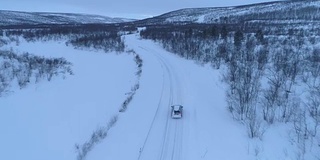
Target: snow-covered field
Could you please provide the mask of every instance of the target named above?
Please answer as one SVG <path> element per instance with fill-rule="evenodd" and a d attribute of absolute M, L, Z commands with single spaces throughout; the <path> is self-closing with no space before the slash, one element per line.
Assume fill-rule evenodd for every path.
<path fill-rule="evenodd" d="M 6 96 L 0 98 L 0 124 L 1 128 L 0 137 L 0 147 L 1 159 L 19 160 L 23 159 L 34 160 L 67 160 L 76 159 L 75 148 L 76 143 L 82 144 L 89 138 L 94 130 L 103 125 L 108 121 L 110 117 L 117 113 L 122 103 L 126 97 L 125 93 L 130 90 L 136 79 L 134 74 L 135 70 L 135 63 L 132 55 L 124 54 L 117 55 L 112 53 L 108 54 L 100 52 L 94 52 L 75 50 L 71 47 L 66 47 L 64 43 L 52 42 L 43 42 L 29 43 L 21 42 L 20 46 L 12 46 L 13 50 L 26 51 L 38 55 L 42 55 L 46 57 L 64 57 L 73 64 L 74 76 L 68 76 L 64 79 L 60 77 L 53 78 L 50 82 L 46 81 L 42 81 L 36 84 L 30 84 L 24 89 L 20 90 L 13 86 L 13 91 Z"/>
<path fill-rule="evenodd" d="M 129 35 L 125 37 L 127 48 L 132 49 L 143 58 L 142 74 L 140 80 L 140 86 L 126 112 L 120 114 L 114 127 L 110 129 L 106 138 L 89 152 L 86 159 L 91 160 L 107 159 L 116 160 L 193 160 L 208 159 L 229 160 L 268 159 L 292 159 L 295 154 L 287 139 L 285 127 L 275 127 L 267 130 L 262 141 L 249 139 L 245 127 L 232 119 L 226 108 L 225 91 L 221 81 L 220 73 L 207 65 L 202 66 L 176 56 L 165 51 L 158 45 L 151 41 L 139 39 L 138 35 Z M 21 42 L 20 46 L 13 46 L 13 50 L 26 51 L 39 55 L 51 57 L 64 57 L 73 64 L 74 76 L 69 76 L 65 79 L 55 77 L 51 82 L 43 81 L 37 84 L 31 84 L 24 90 L 13 89 L 12 93 L 0 98 L 0 145 L 1 159 L 19 160 L 23 159 L 34 160 L 65 160 L 76 159 L 75 143 L 81 144 L 88 140 L 94 130 L 108 122 L 111 117 L 116 114 L 127 93 L 136 80 L 134 73 L 136 70 L 132 55 L 126 54 L 118 55 L 76 50 L 58 42 L 41 42 L 31 43 Z M 183 119 L 170 119 L 170 106 L 174 104 L 180 104 L 184 106 Z"/>

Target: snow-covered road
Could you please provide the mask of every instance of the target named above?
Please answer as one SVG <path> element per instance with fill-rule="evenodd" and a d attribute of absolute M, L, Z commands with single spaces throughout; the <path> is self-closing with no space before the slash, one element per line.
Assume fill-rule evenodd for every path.
<path fill-rule="evenodd" d="M 163 78 L 162 87 L 161 93 L 158 106 L 152 123 L 149 129 L 148 134 L 142 147 L 138 159 L 158 159 L 162 160 L 169 159 L 173 159 L 177 160 L 181 159 L 182 142 L 183 132 L 183 121 L 176 119 L 171 119 L 170 114 L 171 109 L 170 106 L 174 104 L 183 104 L 183 97 L 181 93 L 182 89 L 181 85 L 179 82 L 179 78 L 175 72 L 174 74 L 174 68 L 166 60 L 162 55 L 158 53 L 154 50 L 145 46 L 139 46 L 143 51 L 149 54 L 153 54 L 158 61 L 162 69 Z M 158 141 L 154 142 L 154 139 L 160 139 L 163 141 Z M 154 153 L 159 150 L 158 154 L 148 154 L 150 153 Z"/>
<path fill-rule="evenodd" d="M 94 160 L 103 158 L 117 160 L 129 159 L 148 160 L 173 160 L 220 159 L 247 159 L 248 142 L 246 140 L 246 134 L 243 128 L 235 122 L 233 122 L 225 107 L 224 90 L 221 85 L 219 73 L 208 66 L 201 66 L 191 61 L 186 60 L 169 53 L 153 42 L 148 40 L 140 40 L 138 35 L 127 35 L 125 39 L 127 47 L 133 50 L 143 58 L 143 70 L 140 83 L 140 87 L 128 109 L 124 114 L 120 115 L 119 119 L 115 127 L 110 130 L 106 140 L 96 146 L 88 155 L 87 160 Z M 184 106 L 183 119 L 173 119 L 170 117 L 171 105 L 180 104 Z"/>

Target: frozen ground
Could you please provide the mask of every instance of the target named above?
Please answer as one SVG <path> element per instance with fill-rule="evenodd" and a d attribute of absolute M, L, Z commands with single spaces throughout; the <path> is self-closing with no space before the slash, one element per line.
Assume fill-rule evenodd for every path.
<path fill-rule="evenodd" d="M 226 109 L 225 96 L 225 91 L 222 84 L 219 71 L 214 70 L 209 66 L 201 66 L 196 64 L 192 61 L 185 60 L 163 50 L 159 45 L 147 40 L 141 40 L 135 35 L 131 35 L 126 37 L 127 46 L 134 50 L 141 56 L 144 61 L 143 73 L 141 79 L 141 87 L 137 93 L 127 112 L 119 118 L 116 126 L 110 131 L 106 140 L 95 148 L 88 156 L 87 160 L 108 159 L 118 160 L 127 159 L 133 159 L 148 160 L 152 159 L 167 160 L 189 160 L 208 159 L 232 160 L 230 159 L 244 160 L 260 158 L 263 159 L 284 159 L 290 155 L 291 149 L 282 133 L 287 133 L 277 128 L 272 129 L 272 134 L 266 133 L 267 137 L 268 143 L 264 143 L 258 140 L 252 140 L 248 139 L 245 127 L 232 120 L 231 116 Z M 184 115 L 182 119 L 170 119 L 170 104 L 180 104 L 184 106 Z M 290 153 L 284 156 L 284 150 Z M 275 142 L 282 142 L 275 146 Z"/>
<path fill-rule="evenodd" d="M 76 143 L 84 143 L 91 135 L 93 131 L 108 121 L 110 117 L 117 113 L 123 101 L 126 97 L 125 93 L 129 91 L 134 83 L 135 77 L 135 63 L 132 56 L 127 54 L 118 55 L 76 50 L 70 47 L 66 47 L 64 43 L 52 42 L 40 43 L 42 42 L 31 43 L 21 42 L 20 46 L 14 46 L 13 50 L 26 51 L 38 55 L 42 55 L 48 57 L 64 57 L 74 64 L 72 68 L 75 75 L 69 76 L 65 79 L 58 77 L 53 78 L 50 82 L 44 80 L 37 84 L 31 84 L 22 90 L 17 89 L 13 86 L 13 92 L 4 97 L 0 97 L 0 147 L 1 159 L 20 160 L 24 159 L 31 160 L 69 160 L 76 159 L 75 148 Z"/>
<path fill-rule="evenodd" d="M 193 160 L 207 159 L 228 160 L 269 159 L 293 159 L 294 152 L 287 139 L 285 127 L 278 126 L 270 129 L 266 132 L 263 140 L 250 140 L 247 135 L 245 127 L 237 122 L 233 121 L 226 109 L 225 96 L 225 90 L 220 79 L 220 71 L 214 70 L 209 66 L 202 66 L 178 57 L 163 50 L 159 45 L 147 40 L 141 40 L 135 35 L 129 35 L 125 38 L 128 49 L 132 49 L 143 58 L 142 74 L 140 80 L 140 86 L 126 112 L 120 114 L 115 126 L 109 130 L 107 137 L 87 154 L 86 160 L 101 160 L 105 159 L 116 160 Z M 49 82 L 43 81 L 38 84 L 33 84 L 22 90 L 16 90 L 8 95 L 0 98 L 0 124 L 1 128 L 0 145 L 1 157 L 5 159 L 16 160 L 26 159 L 31 160 L 66 160 L 77 159 L 74 147 L 75 143 L 82 143 L 88 140 L 95 129 L 104 124 L 116 113 L 130 88 L 135 82 L 135 66 L 132 55 L 124 54 L 106 54 L 94 52 L 74 50 L 59 42 L 33 43 L 21 42 L 20 46 L 13 49 L 53 57 L 64 57 L 73 64 L 74 76 L 69 76 L 65 79 L 56 78 Z M 183 119 L 170 119 L 170 108 L 171 104 L 180 104 L 184 106 Z"/>
<path fill-rule="evenodd" d="M 90 153 L 88 158 L 93 160 L 102 157 L 109 159 L 145 159 L 143 160 L 157 159 L 166 160 L 171 159 L 178 160 L 210 159 L 210 157 L 230 159 L 246 158 L 246 146 L 245 135 L 242 129 L 230 119 L 225 107 L 224 93 L 223 88 L 219 87 L 219 74 L 213 70 L 208 66 L 203 67 L 196 65 L 191 61 L 187 61 L 166 52 L 161 48 L 150 41 L 138 41 L 135 36 L 128 36 L 126 39 L 128 47 L 134 49 L 144 60 L 144 64 L 143 73 L 141 79 L 141 87 L 130 107 L 127 113 L 120 118 L 116 126 L 110 133 L 107 140 Z M 170 119 L 170 104 L 180 104 L 184 106 L 184 115 L 182 119 Z M 223 151 L 233 151 L 233 154 L 228 153 Z"/>

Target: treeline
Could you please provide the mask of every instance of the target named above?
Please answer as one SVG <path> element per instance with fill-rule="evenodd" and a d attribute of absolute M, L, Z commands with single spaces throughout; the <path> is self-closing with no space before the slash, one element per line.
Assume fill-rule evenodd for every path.
<path fill-rule="evenodd" d="M 28 25 L 6 26 L 0 26 L 0 46 L 3 46 L 13 42 L 19 45 L 22 38 L 28 41 L 38 41 L 61 40 L 66 40 L 66 45 L 71 45 L 76 48 L 80 48 L 82 49 L 87 48 L 101 50 L 108 52 L 114 51 L 119 52 L 123 52 L 125 47 L 124 42 L 121 36 L 126 33 L 136 31 L 136 28 L 132 26 L 123 24 L 91 24 L 75 25 L 71 24 L 63 25 L 45 25 Z M 61 74 L 72 74 L 71 68 L 71 64 L 62 58 L 46 58 L 32 55 L 28 53 L 20 55 L 13 53 L 13 51 L 6 51 L 0 50 L 0 63 L 1 71 L 0 78 L 1 82 L 0 93 L 6 91 L 9 86 L 11 81 L 17 79 L 20 88 L 25 87 L 35 77 L 35 82 L 37 82 L 41 79 L 45 78 L 50 81 L 53 76 Z"/>
<path fill-rule="evenodd" d="M 32 55 L 26 52 L 20 55 L 16 54 L 12 51 L 8 51 L 0 50 L 0 95 L 5 92 L 9 89 L 11 83 L 16 80 L 20 88 L 25 88 L 28 84 L 33 82 L 36 83 L 43 79 L 50 81 L 54 76 L 58 76 L 60 75 L 64 77 L 67 75 L 72 75 L 73 73 L 71 69 L 72 64 L 63 58 L 48 58 Z"/>
<path fill-rule="evenodd" d="M 125 47 L 123 39 L 121 37 L 124 33 L 136 31 L 135 27 L 131 26 L 111 24 L 110 25 L 104 24 L 86 24 L 84 25 L 51 25 L 29 26 L 25 26 L 25 28 L 19 28 L 22 26 L 11 26 L 11 30 L 6 28 L 1 30 L 3 37 L 8 37 L 14 41 L 14 40 L 18 41 L 19 39 L 16 37 L 22 37 L 28 41 L 37 41 L 60 40 L 62 39 L 67 40 L 67 45 L 72 45 L 77 48 L 85 48 L 102 49 L 107 52 L 114 51 L 123 52 Z"/>
<path fill-rule="evenodd" d="M 265 35 L 263 30 L 258 30 L 252 33 L 241 30 L 241 26 L 236 30 L 229 30 L 227 26 L 218 27 L 214 26 L 207 28 L 190 28 L 179 31 L 176 25 L 174 30 L 155 28 L 148 28 L 140 33 L 141 37 L 154 40 L 161 43 L 164 48 L 182 57 L 204 63 L 210 63 L 214 68 L 224 70 L 222 75 L 224 83 L 228 86 L 226 91 L 227 103 L 227 108 L 234 119 L 239 121 L 247 126 L 249 138 L 263 138 L 263 134 L 268 126 L 278 123 L 284 123 L 290 126 L 292 130 L 290 137 L 297 146 L 301 155 L 304 155 L 309 148 L 313 155 L 319 156 L 318 152 L 314 152 L 320 145 L 320 46 L 319 48 L 320 37 L 306 31 L 298 32 L 294 29 L 287 28 L 287 34 L 282 36 L 274 35 Z"/>
<path fill-rule="evenodd" d="M 220 61 L 220 60 L 227 50 L 226 45 L 227 40 L 230 39 L 230 34 L 236 30 L 235 25 L 228 28 L 226 26 L 208 25 L 201 25 L 201 27 L 198 26 L 188 25 L 188 27 L 184 26 L 176 26 L 172 25 L 161 28 L 157 27 L 148 27 L 147 29 L 140 32 L 140 36 L 143 38 L 150 39 L 160 42 L 164 48 L 170 51 L 188 59 L 193 59 L 202 62 L 206 63 L 212 61 Z M 218 59 L 217 57 L 222 57 Z M 213 64 L 218 64 L 217 62 Z"/>
<path fill-rule="evenodd" d="M 317 1 L 304 1 L 299 3 L 295 2 L 290 2 L 286 1 L 288 2 L 283 2 L 286 7 L 282 8 L 282 10 L 280 6 L 274 6 L 279 8 L 280 9 L 263 12 L 259 12 L 259 7 L 257 7 L 256 12 L 250 12 L 250 14 L 240 15 L 234 14 L 227 17 L 220 17 L 219 22 L 228 23 L 238 23 L 243 21 L 258 20 L 297 20 L 310 21 L 308 20 L 316 21 L 320 20 L 320 16 L 319 15 L 320 11 L 318 6 L 316 5 Z"/>
<path fill-rule="evenodd" d="M 67 44 L 67 45 L 71 44 L 73 46 L 77 48 L 92 48 L 96 49 L 103 50 L 107 53 L 108 52 L 114 51 L 119 52 L 124 52 L 125 46 L 124 42 L 120 36 L 117 32 L 110 32 L 108 33 L 89 34 L 79 35 L 81 36 L 76 36 L 68 41 Z"/>

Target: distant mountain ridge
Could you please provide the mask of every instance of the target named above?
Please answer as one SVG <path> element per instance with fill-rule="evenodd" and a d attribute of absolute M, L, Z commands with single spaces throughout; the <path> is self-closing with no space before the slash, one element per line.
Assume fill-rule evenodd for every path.
<path fill-rule="evenodd" d="M 141 20 L 128 19 L 124 18 L 112 18 L 105 16 L 85 14 L 65 13 L 33 12 L 25 12 L 0 10 L 0 25 L 21 25 L 25 24 L 29 25 L 46 24 L 91 24 L 89 23 L 103 24 L 120 23 L 131 22 L 128 24 L 134 24 L 140 26 L 178 23 L 182 24 L 187 23 L 214 24 L 231 24 L 249 26 L 254 27 L 255 24 L 260 26 L 267 25 L 267 26 L 288 25 L 294 24 L 300 27 L 305 25 L 316 26 L 314 25 L 320 26 L 320 0 L 295 0 L 293 1 L 279 1 L 259 3 L 239 6 L 221 7 L 193 8 L 189 8 L 173 11 L 149 18 Z"/>
<path fill-rule="evenodd" d="M 320 21 L 320 0 L 299 0 L 297 1 L 280 1 L 260 3 L 247 5 L 228 7 L 219 7 L 197 8 L 192 8 L 182 9 L 175 11 L 170 12 L 151 18 L 145 19 L 140 21 L 140 23 L 149 24 L 156 24 L 179 23 L 192 23 L 223 24 L 223 23 L 230 24 L 235 24 L 247 22 L 257 22 L 257 21 L 270 23 L 286 23 L 290 20 L 290 23 L 299 23 L 309 21 Z"/>
<path fill-rule="evenodd" d="M 95 15 L 86 14 L 66 13 L 61 13 L 39 12 L 26 12 L 14 11 L 0 10 L 0 25 L 17 25 L 26 24 L 30 25 L 45 24 L 80 24 L 101 23 L 118 23 L 134 21 L 134 19 L 118 18 L 113 18 L 105 16 Z"/>

